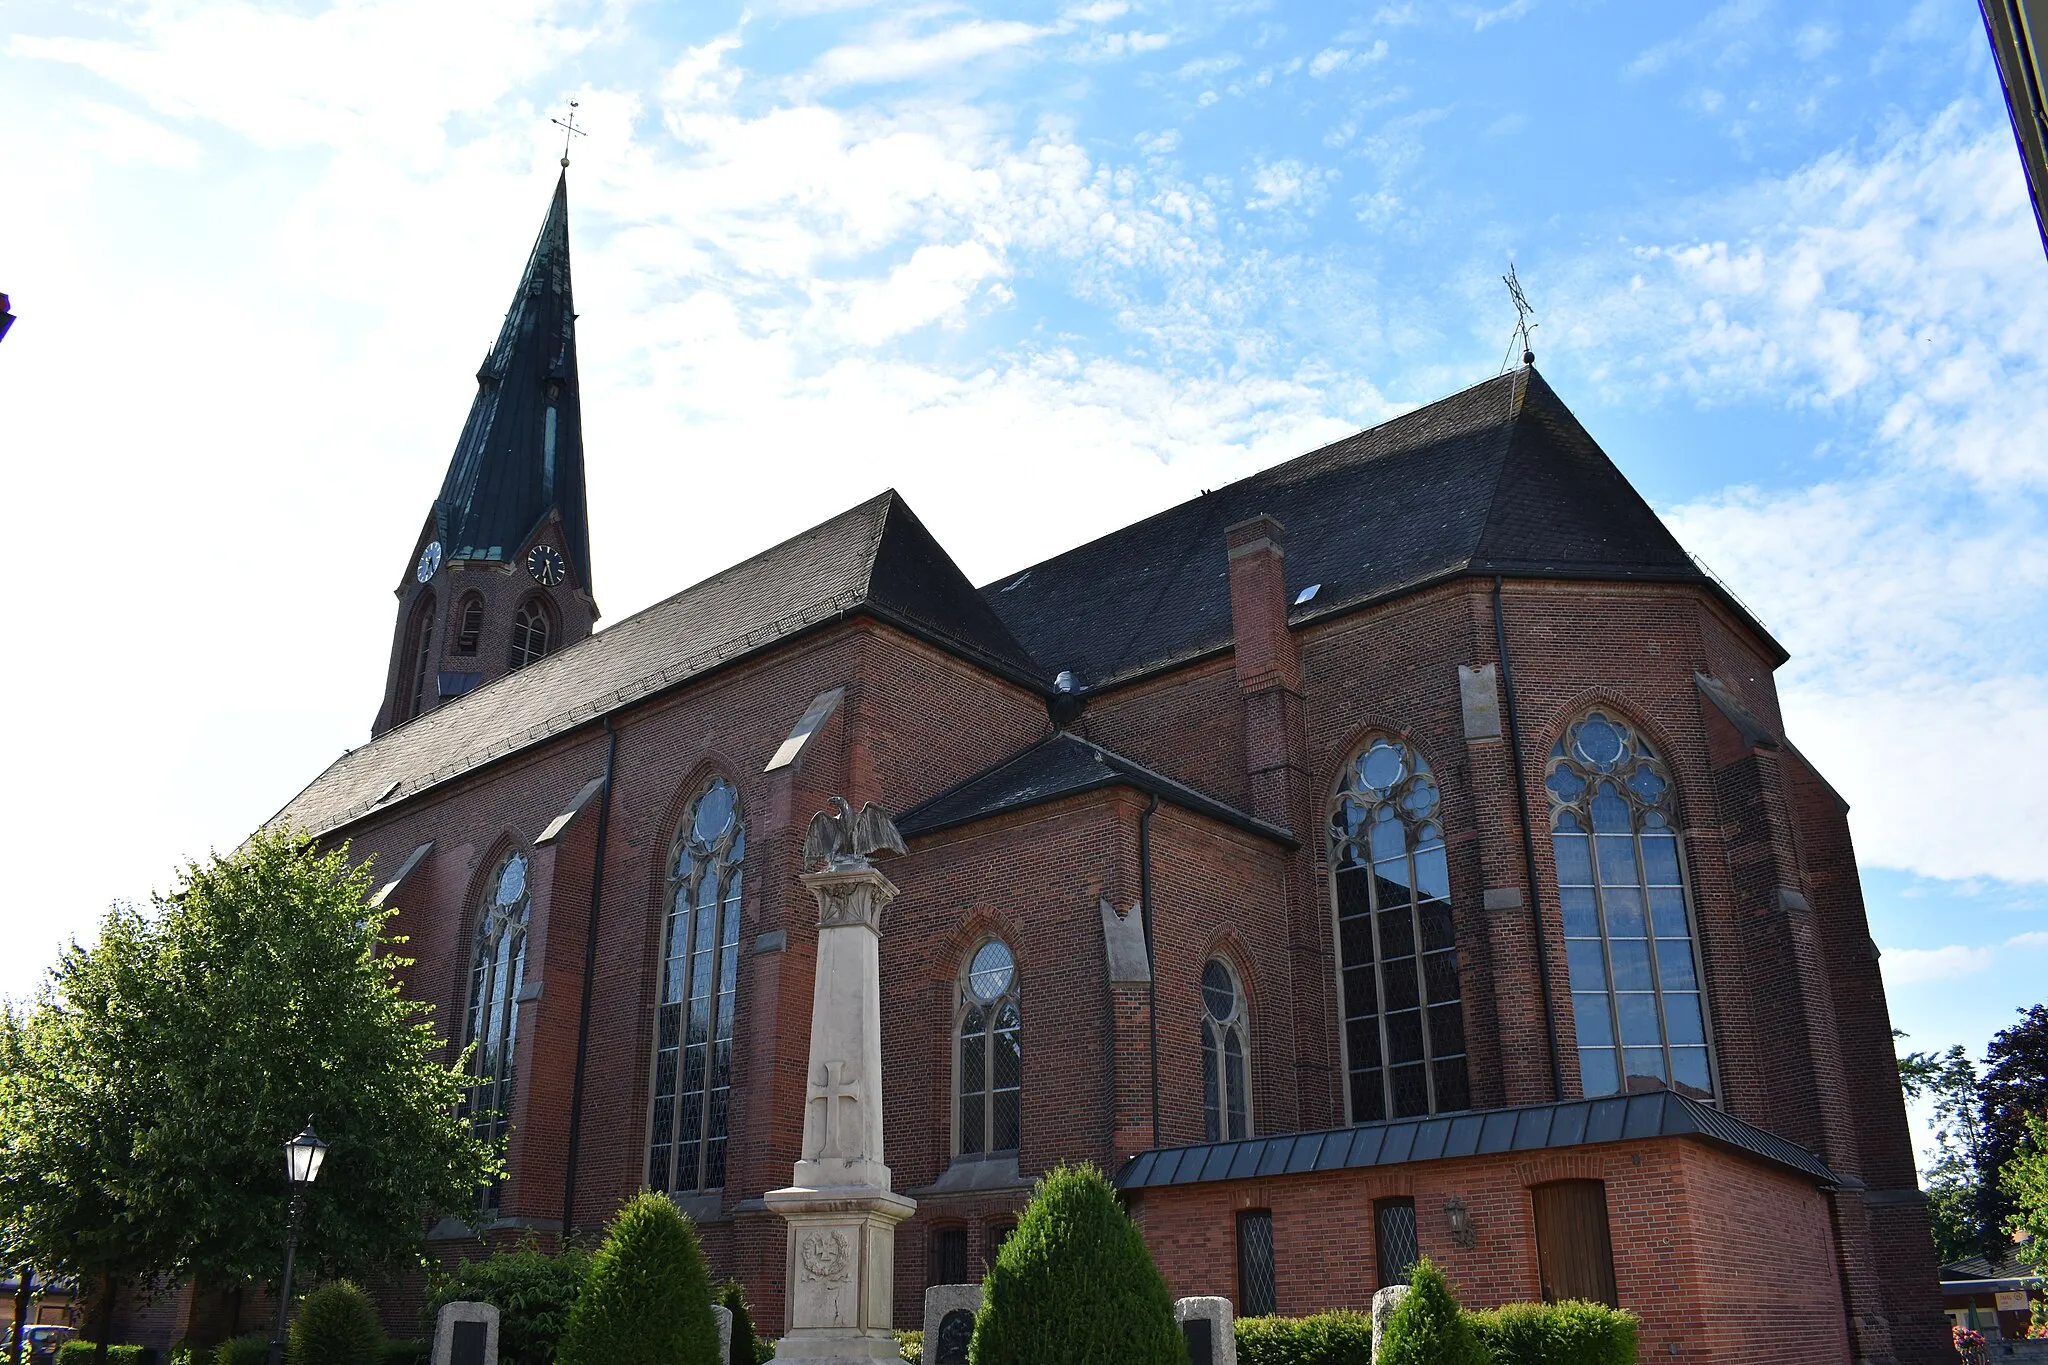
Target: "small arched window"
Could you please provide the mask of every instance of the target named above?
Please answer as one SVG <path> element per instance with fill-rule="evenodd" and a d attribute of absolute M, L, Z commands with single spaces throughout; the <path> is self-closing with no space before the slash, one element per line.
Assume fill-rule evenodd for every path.
<path fill-rule="evenodd" d="M 716 776 L 701 790 L 674 840 L 669 868 L 662 989 L 657 1005 L 648 1184 L 657 1191 L 717 1190 L 725 1184 L 732 1052 L 737 984 L 745 827 L 736 788 Z"/>
<path fill-rule="evenodd" d="M 1202 1036 L 1205 1140 L 1212 1142 L 1247 1138 L 1252 1135 L 1248 1077 L 1250 1053 L 1244 996 L 1235 973 L 1226 961 L 1216 957 L 1205 964 L 1201 984 L 1203 1007 Z"/>
<path fill-rule="evenodd" d="M 496 871 L 479 918 L 470 979 L 467 1040 L 472 1049 L 469 1062 L 470 1090 L 463 1107 L 476 1136 L 495 1143 L 506 1135 L 512 1099 L 520 997 L 522 993 L 530 901 L 527 855 L 515 851 L 507 856 Z M 486 1207 L 495 1207 L 497 1191 L 494 1185 L 485 1195 Z"/>
<path fill-rule="evenodd" d="M 1460 981 L 1438 790 L 1428 763 L 1398 737 L 1375 737 L 1345 769 L 1333 799 L 1331 829 L 1350 1112 L 1354 1123 L 1466 1109 L 1469 1101 Z"/>
<path fill-rule="evenodd" d="M 1706 1021 L 1695 955 L 1683 862 L 1676 833 L 1674 787 L 1668 770 L 1631 726 L 1597 709 L 1570 726 L 1551 752 L 1546 776 L 1560 904 L 1567 949 L 1583 1093 L 1589 1096 L 1666 1087 L 1707 1100 L 1714 1097 Z"/>
<path fill-rule="evenodd" d="M 960 984 L 956 1014 L 956 1150 L 962 1157 L 1014 1152 L 1020 1147 L 1021 1023 L 1014 958 L 1008 946 L 997 938 L 982 942 L 970 956 Z"/>
<path fill-rule="evenodd" d="M 432 638 L 436 601 L 433 592 L 423 592 L 418 599 L 407 628 L 405 664 L 409 671 L 409 688 L 402 698 L 402 713 L 397 719 L 408 720 L 424 712 L 433 693 L 430 684 L 434 676 Z"/>
<path fill-rule="evenodd" d="M 463 598 L 458 607 L 457 633 L 454 652 L 458 655 L 471 656 L 477 654 L 484 620 L 484 604 L 481 596 L 471 592 Z"/>
<path fill-rule="evenodd" d="M 527 598 L 514 617 L 508 666 L 516 670 L 545 656 L 549 650 L 552 626 L 547 607 L 540 597 Z"/>

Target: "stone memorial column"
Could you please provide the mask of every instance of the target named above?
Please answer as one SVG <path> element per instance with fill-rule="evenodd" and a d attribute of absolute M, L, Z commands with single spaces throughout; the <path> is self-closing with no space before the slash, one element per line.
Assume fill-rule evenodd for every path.
<path fill-rule="evenodd" d="M 890 1170 L 884 1162 L 878 949 L 880 916 L 898 889 L 861 857 L 840 857 L 800 879 L 818 900 L 820 918 L 802 1150 L 789 1187 L 765 1193 L 765 1203 L 789 1223 L 787 1334 L 777 1343 L 776 1359 L 827 1363 L 900 1360 L 892 1328 L 893 1260 L 895 1226 L 913 1214 L 915 1202 L 892 1191 Z"/>

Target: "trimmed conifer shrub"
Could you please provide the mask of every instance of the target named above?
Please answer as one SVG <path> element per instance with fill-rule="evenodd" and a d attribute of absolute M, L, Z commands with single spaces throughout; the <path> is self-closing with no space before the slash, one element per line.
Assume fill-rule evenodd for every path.
<path fill-rule="evenodd" d="M 1489 1357 L 1468 1316 L 1461 1311 L 1454 1293 L 1441 1271 L 1425 1258 L 1416 1264 L 1410 1277 L 1410 1290 L 1388 1321 L 1377 1365 L 1487 1365 Z"/>
<path fill-rule="evenodd" d="M 757 1365 L 757 1355 L 753 1325 L 742 1285 L 737 1279 L 727 1279 L 718 1285 L 715 1296 L 716 1303 L 729 1311 L 732 1317 L 731 1345 L 728 1360 L 721 1365 Z"/>
<path fill-rule="evenodd" d="M 1372 1329 L 1370 1315 L 1341 1310 L 1296 1318 L 1274 1316 L 1237 1319 L 1235 1325 L 1239 1365 L 1370 1365 Z"/>
<path fill-rule="evenodd" d="M 373 1303 L 359 1287 L 343 1279 L 326 1284 L 305 1295 L 290 1323 L 287 1339 L 288 1365 L 383 1365 L 384 1337 Z"/>
<path fill-rule="evenodd" d="M 215 1348 L 213 1356 L 215 1365 L 266 1365 L 268 1353 L 268 1338 L 259 1332 L 222 1340 Z"/>
<path fill-rule="evenodd" d="M 1554 1304 L 1518 1303 L 1468 1315 L 1479 1337 L 1488 1348 L 1496 1365 L 1633 1365 L 1637 1357 L 1637 1320 L 1633 1314 L 1592 1302 L 1566 1301 Z"/>
<path fill-rule="evenodd" d="M 1099 1170 L 1092 1165 L 1062 1166 L 1042 1178 L 1032 1199 L 989 1270 L 968 1358 L 976 1365 L 1185 1365 L 1187 1352 L 1169 1291 L 1140 1235 Z"/>
<path fill-rule="evenodd" d="M 555 1356 L 560 1365 L 719 1365 L 717 1329 L 711 1311 L 710 1287 L 694 1227 L 665 1195 L 649 1191 L 637 1195 L 620 1210 L 591 1264 L 588 1279 L 574 1306 Z"/>

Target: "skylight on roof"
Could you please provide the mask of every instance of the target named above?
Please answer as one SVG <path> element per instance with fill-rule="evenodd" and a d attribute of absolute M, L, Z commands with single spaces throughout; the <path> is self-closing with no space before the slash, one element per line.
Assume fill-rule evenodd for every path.
<path fill-rule="evenodd" d="M 1321 586 L 1319 582 L 1307 586 L 1300 591 L 1294 599 L 1293 605 L 1298 606 L 1305 604 L 1315 597 Z"/>

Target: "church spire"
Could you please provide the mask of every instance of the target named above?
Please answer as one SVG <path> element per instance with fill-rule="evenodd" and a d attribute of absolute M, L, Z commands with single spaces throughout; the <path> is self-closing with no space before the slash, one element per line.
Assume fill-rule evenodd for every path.
<path fill-rule="evenodd" d="M 372 732 L 380 732 L 589 635 L 598 613 L 592 598 L 565 169 L 496 341 L 479 370 L 472 406 L 398 593 L 400 608 L 386 695 Z"/>

